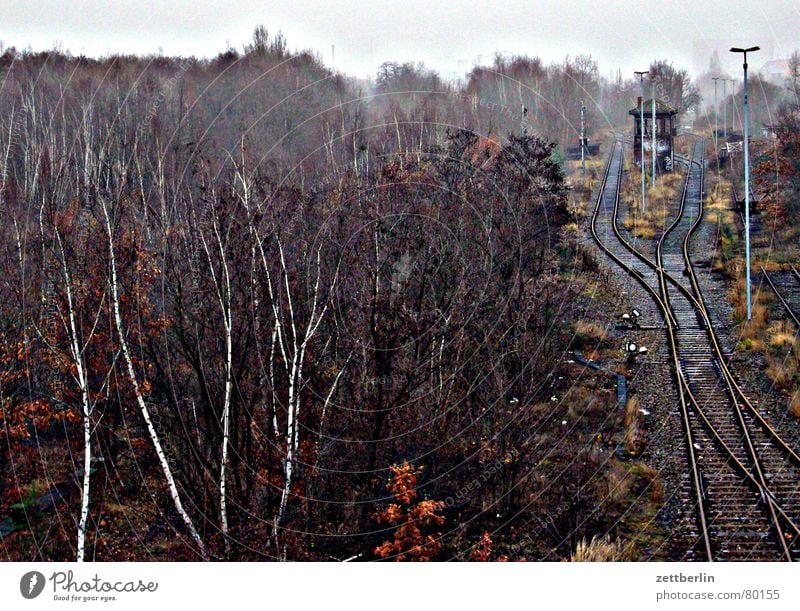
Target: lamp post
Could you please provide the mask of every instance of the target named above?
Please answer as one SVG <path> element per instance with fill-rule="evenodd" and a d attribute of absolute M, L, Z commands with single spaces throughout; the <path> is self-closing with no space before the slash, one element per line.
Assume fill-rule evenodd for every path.
<path fill-rule="evenodd" d="M 761 48 L 757 46 L 747 48 L 731 48 L 730 52 L 743 54 L 743 71 L 744 75 L 743 96 L 743 142 L 745 183 L 744 187 L 745 195 L 745 238 L 746 260 L 746 280 L 747 302 L 747 319 L 750 320 L 752 315 L 751 304 L 751 280 L 750 257 L 750 226 L 749 203 L 750 194 L 749 185 L 749 146 L 748 142 L 749 134 L 748 93 L 747 68 L 747 53 L 757 51 Z"/>
<path fill-rule="evenodd" d="M 640 88 L 641 92 L 640 103 L 640 126 L 641 162 L 641 178 L 642 200 L 642 212 L 645 213 L 645 166 L 644 143 L 644 88 L 643 79 L 644 75 L 648 74 L 648 71 L 635 71 L 635 74 L 639 76 L 640 80 Z"/>

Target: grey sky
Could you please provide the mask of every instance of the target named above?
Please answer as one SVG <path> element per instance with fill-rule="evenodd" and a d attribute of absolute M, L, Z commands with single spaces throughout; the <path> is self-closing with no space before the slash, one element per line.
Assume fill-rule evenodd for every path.
<path fill-rule="evenodd" d="M 283 30 L 291 48 L 310 48 L 320 52 L 327 64 L 331 62 L 331 45 L 335 45 L 335 67 L 359 77 L 374 73 L 379 64 L 388 60 L 419 60 L 449 76 L 466 71 L 479 56 L 488 62 L 495 51 L 538 55 L 548 61 L 561 60 L 566 54 L 592 53 L 604 74 L 620 68 L 626 76 L 655 58 L 669 58 L 693 71 L 706 68 L 711 50 L 718 47 L 725 66 L 738 73 L 740 61 L 730 56 L 727 47 L 758 44 L 765 50 L 751 59 L 756 70 L 768 59 L 785 57 L 800 46 L 800 4 L 796 0 L 726 1 L 669 0 L 638 2 L 631 0 L 507 0 L 499 3 L 482 0 L 395 0 L 286 0 L 171 0 L 157 1 L 113 0 L 38 0 L 34 2 L 0 0 L 0 41 L 17 47 L 50 48 L 55 41 L 76 54 L 103 55 L 109 52 L 151 53 L 163 48 L 163 53 L 212 57 L 230 44 L 240 49 L 256 24 L 263 23 L 271 31 Z"/>

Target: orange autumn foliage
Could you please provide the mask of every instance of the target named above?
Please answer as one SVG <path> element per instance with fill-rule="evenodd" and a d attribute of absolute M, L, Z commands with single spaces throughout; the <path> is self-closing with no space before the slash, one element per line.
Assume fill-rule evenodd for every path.
<path fill-rule="evenodd" d="M 484 532 L 482 538 L 472 551 L 470 557 L 472 561 L 481 562 L 485 562 L 489 561 L 492 553 L 493 543 L 488 532 Z"/>
<path fill-rule="evenodd" d="M 385 542 L 372 551 L 380 558 L 390 558 L 396 561 L 430 561 L 441 551 L 440 534 L 424 534 L 423 529 L 442 525 L 445 518 L 437 514 L 444 506 L 444 502 L 427 499 L 414 503 L 418 495 L 416 488 L 421 470 L 405 462 L 400 465 L 389 467 L 392 475 L 386 487 L 395 497 L 398 503 L 392 503 L 384 510 L 374 515 L 378 522 L 396 526 L 393 539 Z"/>

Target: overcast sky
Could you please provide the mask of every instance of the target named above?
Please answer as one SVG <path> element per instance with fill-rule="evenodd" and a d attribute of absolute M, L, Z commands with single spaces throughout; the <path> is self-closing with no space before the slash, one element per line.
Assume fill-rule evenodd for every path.
<path fill-rule="evenodd" d="M 410 0 L 396 1 L 372 0 L 70 0 L 0 0 L 0 42 L 20 48 L 49 49 L 56 43 L 75 54 L 100 55 L 117 52 L 180 55 L 213 56 L 230 45 L 240 49 L 260 22 L 271 31 L 282 30 L 291 48 L 309 48 L 318 51 L 327 63 L 356 76 L 372 75 L 383 61 L 421 61 L 449 77 L 468 70 L 477 58 L 487 62 L 495 52 L 536 54 L 548 61 L 558 61 L 568 54 L 591 53 L 599 62 L 603 75 L 620 68 L 626 76 L 655 58 L 668 58 L 693 72 L 706 69 L 711 51 L 718 48 L 723 62 L 729 61 L 728 47 L 760 45 L 763 51 L 753 57 L 750 64 L 757 69 L 768 59 L 785 57 L 800 46 L 800 3 L 795 0 L 711 0 L 662 0 L 658 2 L 626 0 Z M 728 69 L 738 74 L 741 62 L 731 57 Z"/>

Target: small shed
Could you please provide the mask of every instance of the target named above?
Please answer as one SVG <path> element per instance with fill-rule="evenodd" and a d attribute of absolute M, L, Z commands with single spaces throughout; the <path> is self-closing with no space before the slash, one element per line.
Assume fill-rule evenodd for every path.
<path fill-rule="evenodd" d="M 674 166 L 674 151 L 673 146 L 676 133 L 675 118 L 679 112 L 662 101 L 656 99 L 656 111 L 655 116 L 657 168 L 663 172 L 672 170 Z M 642 98 L 637 97 L 637 106 L 628 112 L 634 119 L 634 162 L 637 167 L 641 167 L 641 140 L 642 136 L 640 114 Z M 652 149 L 653 109 L 653 101 L 651 99 L 644 102 L 644 145 L 646 160 Z"/>

